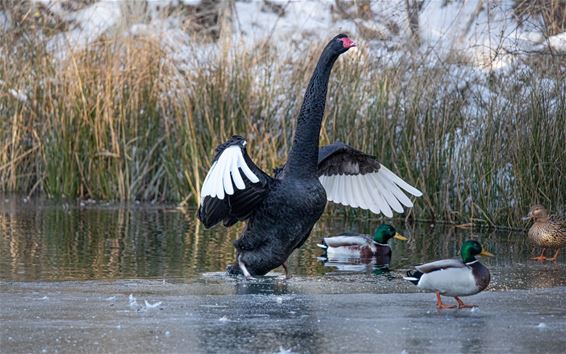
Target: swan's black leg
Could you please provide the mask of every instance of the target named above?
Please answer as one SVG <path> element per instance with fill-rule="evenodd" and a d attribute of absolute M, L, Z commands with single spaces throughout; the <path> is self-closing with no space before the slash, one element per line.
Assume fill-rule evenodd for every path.
<path fill-rule="evenodd" d="M 282 267 L 283 267 L 285 271 L 286 279 L 290 279 L 291 277 L 291 276 L 288 269 L 288 265 L 287 261 L 286 261 L 282 263 Z"/>
<path fill-rule="evenodd" d="M 241 259 L 241 255 L 239 255 L 238 258 L 238 262 L 239 266 L 243 273 L 246 278 L 246 279 L 251 280 L 249 279 L 254 279 L 254 278 L 247 269 L 245 265 L 242 261 Z"/>

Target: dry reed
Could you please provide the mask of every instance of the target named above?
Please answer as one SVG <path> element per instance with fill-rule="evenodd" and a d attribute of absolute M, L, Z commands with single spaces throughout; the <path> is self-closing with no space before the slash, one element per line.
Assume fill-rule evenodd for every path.
<path fill-rule="evenodd" d="M 219 53 L 205 62 L 195 61 L 191 70 L 183 70 L 169 58 L 156 38 L 103 37 L 85 50 L 72 53 L 63 61 L 54 60 L 42 40 L 22 42 L 18 34 L 8 34 L 0 49 L 0 113 L 3 119 L 0 128 L 0 189 L 7 192 L 44 193 L 48 196 L 116 200 L 178 201 L 194 207 L 215 147 L 233 134 L 243 135 L 248 141 L 249 154 L 267 172 L 285 161 L 304 88 L 321 47 L 313 48 L 300 59 L 279 60 L 277 51 L 268 44 L 251 51 L 242 51 L 239 44 L 222 43 Z M 563 208 L 566 197 L 566 99 L 563 74 L 554 69 L 560 61 L 549 59 L 546 65 L 514 80 L 495 76 L 487 84 L 492 96 L 486 100 L 472 90 L 465 92 L 452 84 L 447 69 L 418 66 L 419 58 L 407 58 L 393 68 L 387 67 L 364 49 L 341 57 L 332 77 L 321 140 L 323 144 L 339 139 L 373 155 L 425 192 L 410 213 L 414 218 L 453 222 L 472 222 L 488 225 L 520 226 L 519 218 L 533 202 L 540 202 L 555 210 Z M 353 215 L 368 215 L 354 210 Z"/>

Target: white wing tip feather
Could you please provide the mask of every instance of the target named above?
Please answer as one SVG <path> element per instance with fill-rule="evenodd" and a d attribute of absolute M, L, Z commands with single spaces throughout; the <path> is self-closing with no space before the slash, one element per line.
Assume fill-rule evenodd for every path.
<path fill-rule="evenodd" d="M 364 175 L 349 176 L 345 175 L 321 176 L 319 178 L 327 193 L 327 199 L 332 202 L 346 206 L 368 210 L 376 214 L 382 214 L 389 218 L 393 217 L 393 211 L 400 213 L 404 212 L 403 207 L 409 208 L 413 207 L 413 202 L 405 193 L 418 197 L 422 196 L 422 192 L 409 184 L 384 166 L 380 164 L 380 168 L 377 173 L 371 173 Z"/>
<path fill-rule="evenodd" d="M 235 193 L 235 189 L 240 190 L 245 189 L 239 168 L 252 183 L 256 183 L 260 181 L 256 174 L 252 171 L 246 163 L 240 146 L 228 146 L 221 154 L 217 160 L 212 165 L 203 183 L 201 190 L 201 204 L 203 203 L 206 196 L 215 197 L 222 200 L 225 194 L 232 195 Z"/>
<path fill-rule="evenodd" d="M 419 197 L 423 195 L 421 191 L 414 187 L 409 184 L 382 164 L 380 164 L 380 170 L 384 172 L 385 176 L 394 183 L 403 189 L 407 192 L 416 197 Z"/>

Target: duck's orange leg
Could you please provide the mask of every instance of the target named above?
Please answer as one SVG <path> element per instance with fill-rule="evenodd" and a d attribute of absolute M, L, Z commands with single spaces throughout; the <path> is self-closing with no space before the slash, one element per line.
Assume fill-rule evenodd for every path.
<path fill-rule="evenodd" d="M 545 261 L 546 259 L 545 255 L 544 257 L 545 248 L 543 248 L 540 256 L 532 258 L 534 260 L 541 261 Z"/>
<path fill-rule="evenodd" d="M 437 300 L 436 307 L 439 309 L 444 309 L 453 308 L 457 307 L 455 305 L 451 305 L 445 304 L 442 302 L 441 297 L 439 291 L 434 292 L 436 293 Z"/>
<path fill-rule="evenodd" d="M 458 308 L 460 309 L 465 308 L 469 308 L 478 307 L 477 305 L 469 304 L 465 304 L 458 296 L 454 297 L 458 303 Z"/>
<path fill-rule="evenodd" d="M 560 250 L 561 249 L 557 249 L 553 257 L 552 258 L 548 258 L 548 260 L 556 262 L 558 254 L 559 254 Z"/>

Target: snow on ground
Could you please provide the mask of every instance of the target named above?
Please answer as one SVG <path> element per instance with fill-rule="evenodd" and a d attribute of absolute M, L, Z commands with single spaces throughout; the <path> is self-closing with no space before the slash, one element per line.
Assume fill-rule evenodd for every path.
<path fill-rule="evenodd" d="M 236 39 L 244 38 L 248 41 L 255 42 L 263 41 L 268 39 L 286 46 L 290 45 L 302 48 L 301 44 L 315 42 L 321 39 L 328 39 L 341 32 L 355 33 L 355 24 L 351 21 L 333 21 L 330 8 L 335 1 L 324 0 L 322 1 L 279 1 L 280 6 L 284 8 L 285 15 L 280 17 L 274 12 L 266 10 L 262 2 L 257 1 L 245 2 L 236 2 L 235 6 L 236 22 L 234 26 Z"/>
<path fill-rule="evenodd" d="M 548 39 L 548 45 L 554 50 L 558 52 L 565 53 L 566 53 L 566 31 L 565 33 L 561 33 L 550 37 Z"/>
<path fill-rule="evenodd" d="M 8 30 L 9 27 L 10 29 L 10 21 L 7 15 L 4 11 L 0 11 L 0 31 L 4 31 Z"/>
<path fill-rule="evenodd" d="M 355 3 L 345 2 L 347 8 L 338 7 L 334 0 L 309 1 L 275 0 L 268 2 L 254 0 L 250 1 L 236 1 L 231 11 L 231 30 L 234 43 L 254 44 L 269 41 L 288 54 L 312 45 L 323 42 L 340 32 L 350 33 L 352 37 L 365 37 L 366 44 L 381 58 L 393 65 L 404 57 L 411 34 L 405 0 L 371 1 L 371 19 L 365 19 L 357 14 Z M 514 65 L 521 52 L 548 48 L 560 52 L 566 51 L 566 33 L 556 35 L 545 40 L 537 20 L 525 21 L 519 26 L 513 13 L 514 0 L 472 1 L 451 1 L 432 0 L 424 2 L 418 17 L 419 23 L 420 53 L 426 53 L 431 65 L 437 65 L 455 52 L 468 58 L 473 66 L 486 70 L 506 70 Z M 148 16 L 139 16 L 138 22 L 133 24 L 122 20 L 131 15 L 132 9 L 138 7 L 137 11 L 144 11 L 143 2 L 128 3 L 110 0 L 101 0 L 75 11 L 65 9 L 59 0 L 33 0 L 46 6 L 54 14 L 73 25 L 69 31 L 54 35 L 48 45 L 63 59 L 67 50 L 83 49 L 103 34 L 115 31 L 156 36 L 162 39 L 164 47 L 176 49 L 169 51 L 176 62 L 193 60 L 195 55 L 209 54 L 209 47 L 202 52 L 186 43 L 193 43 L 189 34 L 183 30 L 182 19 L 175 13 L 165 16 L 162 8 L 179 5 L 198 6 L 201 0 L 152 0 L 148 2 Z M 7 16 L 0 12 L 0 26 L 9 24 Z M 123 28 L 124 21 L 129 23 L 127 28 Z M 365 32 L 364 36 L 358 36 L 359 32 Z"/>
<path fill-rule="evenodd" d="M 309 1 L 273 0 L 267 2 L 260 0 L 243 1 L 236 0 L 233 7 L 227 10 L 231 21 L 228 26 L 221 26 L 223 40 L 216 43 L 202 40 L 186 30 L 183 14 L 173 11 L 164 11 L 164 8 L 178 5 L 199 6 L 201 0 L 150 0 L 146 9 L 143 2 L 125 2 L 110 0 L 100 0 L 74 11 L 65 7 L 58 0 L 32 0 L 38 4 L 43 4 L 51 13 L 70 24 L 67 32 L 58 33 L 49 38 L 48 46 L 59 60 L 66 58 L 69 52 L 83 49 L 105 34 L 136 38 L 149 37 L 159 41 L 174 69 L 181 73 L 214 61 L 226 38 L 239 46 L 251 46 L 267 42 L 277 46 L 282 61 L 290 57 L 297 60 L 309 46 L 323 44 L 336 33 L 347 32 L 382 65 L 393 67 L 410 57 L 423 68 L 444 68 L 448 82 L 442 88 L 447 93 L 457 91 L 466 95 L 470 103 L 470 114 L 481 115 L 486 102 L 495 100 L 504 105 L 507 99 L 498 96 L 487 83 L 489 76 L 496 75 L 500 78 L 519 77 L 530 69 L 522 61 L 531 52 L 553 51 L 559 53 L 566 53 L 566 32 L 545 38 L 543 34 L 541 20 L 534 18 L 518 24 L 513 12 L 514 0 L 493 0 L 488 2 L 480 0 L 456 1 L 431 0 L 423 2 L 418 17 L 418 36 L 420 45 L 416 48 L 412 44 L 410 22 L 405 0 L 371 1 L 369 15 L 359 16 L 355 2 L 342 2 L 340 8 L 334 0 Z M 0 28 L 10 27 L 10 17 L 0 11 Z M 24 96 L 14 91 L 9 93 L 23 100 Z M 410 72 L 406 78 L 409 82 L 416 72 Z M 173 87 L 172 91 L 177 91 L 180 87 Z"/>
<path fill-rule="evenodd" d="M 49 8 L 65 20 L 78 24 L 69 31 L 60 33 L 55 35 L 49 39 L 48 48 L 55 53 L 58 58 L 63 59 L 69 50 L 80 50 L 85 48 L 103 34 L 110 30 L 114 25 L 118 24 L 121 17 L 123 16 L 120 2 L 112 1 L 101 1 L 74 12 L 65 10 L 59 2 L 47 1 Z"/>

